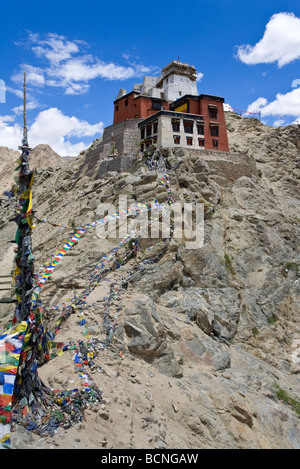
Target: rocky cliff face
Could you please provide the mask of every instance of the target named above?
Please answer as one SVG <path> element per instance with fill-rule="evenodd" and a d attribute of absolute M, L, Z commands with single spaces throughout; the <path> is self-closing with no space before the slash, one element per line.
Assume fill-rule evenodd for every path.
<path fill-rule="evenodd" d="M 0 147 L 0 191 L 2 192 L 5 190 L 9 189 L 14 182 L 14 178 L 16 175 L 15 169 L 18 165 L 17 161 L 20 156 L 20 152 L 10 149 L 6 147 Z M 35 147 L 31 153 L 31 167 L 35 169 L 40 168 L 55 167 L 64 164 L 65 160 L 55 152 L 52 149 L 49 145 L 44 144 L 40 144 Z"/>
<path fill-rule="evenodd" d="M 228 133 L 232 156 L 213 153 L 190 154 L 182 149 L 161 151 L 169 171 L 171 192 L 175 201 L 202 203 L 204 207 L 204 244 L 197 250 L 187 249 L 185 240 L 173 238 L 169 241 L 142 239 L 137 255 L 119 267 L 115 263 L 102 279 L 96 282 L 87 300 L 89 308 L 85 310 L 86 326 L 91 338 L 105 340 L 109 330 L 112 347 L 97 352 L 96 362 L 102 371 L 92 376 L 103 391 L 104 403 L 95 408 L 88 408 L 83 423 L 67 430 L 60 430 L 52 437 L 42 442 L 37 435 L 19 428 L 11 435 L 15 447 L 107 448 L 300 448 L 299 401 L 300 367 L 298 353 L 300 342 L 299 294 L 300 290 L 299 218 L 300 134 L 299 126 L 273 128 L 265 126 L 255 119 L 244 119 L 233 113 L 226 113 Z M 106 174 L 100 179 L 84 176 L 81 158 L 67 163 L 58 169 L 49 168 L 37 170 L 34 188 L 34 206 L 39 216 L 62 225 L 83 226 L 103 216 L 103 202 L 117 205 L 120 195 L 126 196 L 128 205 L 138 202 L 165 201 L 168 195 L 162 183 L 163 172 L 148 169 L 142 160 L 129 172 Z M 83 290 L 94 274 L 96 263 L 120 242 L 119 237 L 100 239 L 96 230 L 90 229 L 61 262 L 42 291 L 44 305 L 57 305 Z M 72 228 L 41 223 L 35 228 L 33 239 L 37 273 L 72 233 Z M 40 377 L 52 388 L 70 388 L 80 384 L 70 350 L 40 368 Z M 86 340 L 78 323 L 81 310 L 76 308 L 60 330 L 59 341 Z M 15 228 L 10 222 L 11 208 L 3 199 L 1 209 L 1 239 L 13 239 Z M 49 310 L 44 321 L 53 326 L 54 310 Z M 3 328 L 9 312 L 3 308 L 1 322 Z M 1 247 L 2 259 L 7 250 L 4 243 Z"/>

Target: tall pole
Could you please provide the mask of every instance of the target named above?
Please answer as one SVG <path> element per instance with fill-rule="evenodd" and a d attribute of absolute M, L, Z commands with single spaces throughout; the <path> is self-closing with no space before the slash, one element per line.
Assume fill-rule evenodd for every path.
<path fill-rule="evenodd" d="M 26 118 L 26 76 L 24 72 L 24 106 L 23 115 L 24 121 L 22 145 L 18 147 L 21 151 L 18 180 L 18 212 L 15 220 L 18 226 L 15 240 L 18 246 L 15 260 L 16 264 L 14 279 L 17 304 L 13 323 L 17 324 L 21 322 L 27 323 L 27 329 L 17 373 L 13 396 L 13 401 L 15 408 L 22 402 L 21 409 L 28 408 L 39 400 L 43 399 L 41 391 L 43 387 L 37 372 L 37 367 L 47 360 L 48 345 L 42 321 L 42 312 L 41 301 L 36 298 L 33 302 L 35 281 L 34 276 L 34 261 L 32 249 L 32 230 L 33 226 L 32 205 L 32 196 L 33 174 L 29 165 L 29 156 L 31 149 L 28 143 L 28 132 Z"/>
<path fill-rule="evenodd" d="M 31 300 L 34 276 L 34 265 L 32 251 L 32 194 L 33 173 L 30 169 L 29 164 L 29 154 L 31 150 L 28 144 L 28 132 L 26 118 L 26 73 L 24 73 L 24 105 L 23 114 L 24 122 L 22 144 L 19 148 L 22 152 L 20 159 L 18 182 L 19 186 L 18 191 L 19 200 L 18 209 L 18 214 L 15 220 L 18 226 L 16 237 L 16 242 L 18 245 L 16 260 L 16 273 L 15 277 L 17 305 L 15 319 L 19 321 L 27 320 L 29 316 L 31 307 Z"/>
<path fill-rule="evenodd" d="M 23 84 L 24 92 L 23 94 L 24 96 L 23 116 L 23 119 L 24 123 L 23 130 L 23 139 L 22 144 L 25 145 L 25 143 L 28 147 L 28 133 L 26 115 L 26 72 L 24 72 L 24 86 Z"/>
<path fill-rule="evenodd" d="M 22 144 L 19 148 L 22 152 L 19 160 L 18 186 L 16 195 L 18 199 L 15 220 L 18 226 L 15 239 L 17 246 L 15 261 L 16 265 L 14 276 L 14 284 L 17 304 L 13 321 L 13 332 L 3 335 L 0 345 L 0 444 L 3 448 L 10 448 L 10 424 L 14 405 L 15 409 L 21 401 L 29 403 L 30 392 L 34 397 L 34 380 L 33 368 L 34 362 L 27 362 L 28 347 L 32 341 L 32 325 L 36 322 L 31 308 L 34 277 L 31 240 L 32 222 L 32 187 L 33 175 L 29 167 L 29 155 L 30 149 L 28 143 L 26 116 L 26 74 L 24 74 L 24 124 Z M 35 359 L 36 354 L 30 350 L 31 356 Z"/>

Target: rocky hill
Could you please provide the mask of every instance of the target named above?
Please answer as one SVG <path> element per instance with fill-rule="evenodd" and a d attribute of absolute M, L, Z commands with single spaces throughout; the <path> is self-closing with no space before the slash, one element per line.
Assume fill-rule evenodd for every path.
<path fill-rule="evenodd" d="M 0 192 L 9 189 L 14 182 L 14 178 L 16 175 L 15 168 L 18 166 L 17 162 L 20 156 L 20 152 L 9 148 L 0 146 Z M 65 160 L 55 152 L 49 145 L 44 144 L 40 144 L 35 147 L 31 153 L 31 167 L 35 169 L 40 168 L 55 167 L 60 165 L 66 162 L 68 160 Z"/>
<path fill-rule="evenodd" d="M 198 249 L 188 249 L 184 239 L 142 239 L 137 253 L 122 263 L 125 250 L 121 251 L 102 278 L 96 276 L 99 260 L 122 242 L 122 237 L 101 238 L 96 228 L 90 227 L 59 264 L 42 289 L 42 298 L 47 310 L 45 321 L 53 329 L 58 312 L 48 306 L 65 303 L 76 294 L 83 294 L 87 285 L 91 286 L 84 310 L 85 325 L 82 327 L 82 310 L 78 307 L 64 322 L 56 339 L 62 342 L 94 340 L 92 350 L 98 370 L 90 375 L 103 392 L 103 403 L 87 407 L 83 421 L 67 429 L 61 428 L 46 439 L 17 425 L 11 436 L 14 448 L 227 448 L 300 449 L 300 405 L 299 396 L 300 374 L 300 319 L 299 308 L 300 276 L 299 229 L 300 129 L 298 125 L 276 128 L 265 126 L 256 119 L 242 117 L 233 113 L 226 113 L 231 155 L 212 153 L 191 154 L 184 149 L 163 149 L 162 153 L 170 179 L 170 190 L 174 201 L 204 203 L 204 245 Z M 117 205 L 120 195 L 127 196 L 128 207 L 135 203 L 164 202 L 168 199 L 162 166 L 151 171 L 142 159 L 128 172 L 108 172 L 98 179 L 96 170 L 89 178 L 81 170 L 85 155 L 57 167 L 39 168 L 36 172 L 34 186 L 34 206 L 38 216 L 54 223 L 38 223 L 33 236 L 36 271 L 40 272 L 56 250 L 62 247 L 76 227 L 84 226 L 104 216 L 104 203 Z M 74 350 L 65 350 L 39 369 L 39 374 L 44 383 L 53 389 L 68 389 L 81 386 L 82 380 L 74 363 Z M 2 198 L 0 227 L 2 266 L 8 266 L 6 241 L 14 238 L 16 226 L 8 222 L 14 209 Z M 13 308 L 7 305 L 0 310 L 0 323 L 3 330 Z M 99 340 L 111 346 L 98 347 Z"/>

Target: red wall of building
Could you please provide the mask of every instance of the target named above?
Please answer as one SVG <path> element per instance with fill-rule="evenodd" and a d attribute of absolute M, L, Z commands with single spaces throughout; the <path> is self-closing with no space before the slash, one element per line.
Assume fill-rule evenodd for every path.
<path fill-rule="evenodd" d="M 133 119 L 138 114 L 136 102 L 135 103 L 134 97 L 137 95 L 133 93 L 130 93 L 116 101 L 115 100 L 114 107 L 114 115 L 113 124 L 116 124 L 128 119 Z M 127 106 L 125 105 L 127 100 Z"/>
<path fill-rule="evenodd" d="M 205 149 L 219 150 L 220 151 L 229 152 L 229 146 L 228 142 L 227 131 L 223 106 L 223 102 L 215 100 L 211 100 L 206 98 L 201 98 L 200 103 L 200 107 L 199 112 L 204 118 L 205 124 L 204 131 L 205 145 Z M 219 124 L 219 137 L 212 137 L 210 134 L 210 128 L 209 124 L 210 122 Z M 210 118 L 209 113 L 209 104 L 212 105 L 217 106 L 217 119 Z M 212 139 L 218 140 L 218 148 L 213 147 Z"/>
<path fill-rule="evenodd" d="M 149 98 L 132 93 L 133 94 L 128 94 L 118 100 L 114 104 L 114 115 L 113 124 L 119 123 L 125 120 L 136 118 L 145 118 L 149 117 L 159 111 L 157 109 L 153 110 L 152 107 L 152 98 Z M 167 110 L 169 109 L 169 105 L 166 101 L 162 101 L 162 106 Z M 127 106 L 125 105 L 126 99 L 128 103 Z"/>
<path fill-rule="evenodd" d="M 223 106 L 223 101 L 221 100 L 205 98 L 206 97 L 198 97 L 195 99 L 191 98 L 187 98 L 188 104 L 188 113 L 203 116 L 205 124 L 204 129 L 205 149 L 210 150 L 217 150 L 227 152 L 229 152 L 229 148 L 227 135 L 227 131 Z M 210 123 L 217 123 L 219 130 L 219 135 L 215 137 L 211 135 L 210 128 Z M 209 105 L 217 106 L 217 118 L 211 118 L 209 114 Z M 218 140 L 218 147 L 213 147 L 213 139 Z"/>
<path fill-rule="evenodd" d="M 189 99 L 189 113 L 198 115 L 201 114 L 200 111 L 200 106 L 199 99 L 193 100 L 195 99 Z"/>

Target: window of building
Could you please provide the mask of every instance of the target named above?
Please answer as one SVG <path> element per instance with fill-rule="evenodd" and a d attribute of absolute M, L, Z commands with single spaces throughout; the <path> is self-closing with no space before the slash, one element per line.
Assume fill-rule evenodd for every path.
<path fill-rule="evenodd" d="M 118 105 L 116 105 L 115 108 L 116 111 L 118 111 Z"/>
<path fill-rule="evenodd" d="M 217 119 L 218 114 L 218 110 L 217 108 L 209 107 L 209 117 L 213 119 Z"/>
<path fill-rule="evenodd" d="M 172 126 L 173 132 L 179 132 L 180 130 L 180 120 L 176 119 L 172 119 Z"/>
<path fill-rule="evenodd" d="M 205 140 L 203 139 L 205 138 L 198 138 L 198 144 L 200 147 L 204 147 Z"/>
<path fill-rule="evenodd" d="M 213 138 L 212 143 L 214 148 L 218 148 L 219 144 L 218 140 L 214 139 Z"/>
<path fill-rule="evenodd" d="M 146 135 L 147 137 L 151 135 L 152 133 L 152 125 L 148 125 L 146 128 Z"/>
<path fill-rule="evenodd" d="M 197 124 L 197 133 L 200 135 L 204 135 L 204 125 L 202 124 Z"/>
<path fill-rule="evenodd" d="M 180 144 L 180 136 L 176 135 L 173 136 L 174 142 L 174 144 Z"/>
<path fill-rule="evenodd" d="M 186 133 L 193 133 L 193 121 L 183 121 L 184 127 L 185 134 Z"/>
<path fill-rule="evenodd" d="M 141 139 L 142 141 L 145 137 L 145 128 L 143 128 L 145 127 L 141 128 Z"/>
<path fill-rule="evenodd" d="M 153 134 L 157 134 L 158 127 L 158 123 L 156 120 L 153 124 Z"/>
<path fill-rule="evenodd" d="M 191 137 L 186 137 L 187 145 L 193 145 L 193 138 Z"/>
<path fill-rule="evenodd" d="M 210 135 L 216 137 L 220 136 L 219 135 L 219 127 L 217 126 L 210 126 Z"/>
<path fill-rule="evenodd" d="M 161 110 L 161 102 L 159 101 L 153 100 L 152 103 L 152 110 Z"/>
<path fill-rule="evenodd" d="M 140 146 L 142 153 L 144 150 L 144 144 L 140 144 L 142 145 Z"/>
<path fill-rule="evenodd" d="M 125 99 L 125 107 L 129 106 L 128 105 L 128 99 Z"/>

